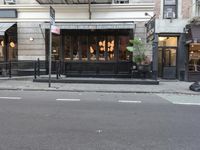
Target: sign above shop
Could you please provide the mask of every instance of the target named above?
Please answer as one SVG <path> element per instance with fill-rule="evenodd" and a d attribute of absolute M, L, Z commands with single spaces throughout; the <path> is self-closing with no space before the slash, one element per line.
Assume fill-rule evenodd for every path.
<path fill-rule="evenodd" d="M 146 30 L 146 35 L 147 43 L 154 40 L 155 38 L 155 15 L 145 24 Z"/>
<path fill-rule="evenodd" d="M 17 10 L 15 9 L 0 9 L 0 18 L 17 18 Z"/>
<path fill-rule="evenodd" d="M 55 34 L 60 35 L 60 28 L 56 26 L 52 25 L 51 28 L 51 32 Z"/>

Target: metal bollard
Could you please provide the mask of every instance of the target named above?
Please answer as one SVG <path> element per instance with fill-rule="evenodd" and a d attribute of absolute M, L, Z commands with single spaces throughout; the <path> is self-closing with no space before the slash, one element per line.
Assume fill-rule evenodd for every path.
<path fill-rule="evenodd" d="M 37 61 L 35 61 L 34 64 L 34 79 L 38 78 L 37 77 Z"/>
<path fill-rule="evenodd" d="M 11 69 L 12 65 L 11 67 L 11 61 L 9 61 L 9 78 L 13 77 L 12 76 L 11 73 L 12 75 L 11 71 L 12 67 Z"/>
<path fill-rule="evenodd" d="M 38 60 L 38 63 L 37 66 L 38 64 L 37 69 L 37 75 L 40 76 L 40 59 L 38 58 L 37 62 Z"/>

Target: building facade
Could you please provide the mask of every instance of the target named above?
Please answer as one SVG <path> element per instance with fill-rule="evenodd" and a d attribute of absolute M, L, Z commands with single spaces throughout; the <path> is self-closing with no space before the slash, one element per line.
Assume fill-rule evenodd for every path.
<path fill-rule="evenodd" d="M 200 15 L 200 0 L 155 0 L 155 12 L 154 10 L 155 18 L 155 35 L 153 43 L 154 43 L 154 54 L 155 58 L 153 59 L 158 63 L 155 63 L 154 67 L 157 68 L 157 73 L 158 77 L 169 79 L 176 79 L 190 81 L 195 81 L 200 80 L 200 48 L 199 44 L 200 36 L 200 27 L 198 23 L 198 19 Z"/>
<path fill-rule="evenodd" d="M 56 26 L 60 28 L 60 35 L 53 34 L 52 47 L 52 60 L 65 62 L 63 67 L 65 70 L 65 74 L 75 76 L 99 76 L 126 77 L 130 76 L 130 68 L 132 64 L 132 55 L 126 49 L 130 39 L 136 36 L 145 41 L 146 36 L 144 24 L 150 18 L 144 14 L 146 12 L 153 15 L 153 10 L 154 4 L 153 0 L 78 0 L 28 0 L 0 0 L 0 61 L 3 62 L 13 61 L 22 62 L 29 62 L 37 60 L 43 61 L 46 68 L 48 71 L 48 67 L 45 62 L 48 62 L 49 50 L 49 28 L 50 16 L 49 9 L 51 5 L 55 10 L 55 16 Z M 150 46 L 147 54 L 152 59 L 152 52 Z M 18 70 L 17 74 L 20 74 L 20 70 Z"/>

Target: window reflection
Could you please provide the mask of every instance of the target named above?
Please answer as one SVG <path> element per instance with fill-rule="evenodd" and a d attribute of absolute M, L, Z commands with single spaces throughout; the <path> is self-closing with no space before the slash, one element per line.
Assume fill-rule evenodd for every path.
<path fill-rule="evenodd" d="M 106 30 L 82 31 L 69 30 L 64 32 L 63 41 L 63 52 L 62 52 L 64 60 L 87 61 L 103 61 L 124 60 L 128 60 L 129 62 L 130 55 L 131 53 L 126 50 L 126 48 L 129 43 L 130 37 L 129 32 L 132 31 L 125 30 L 126 32 L 115 30 L 107 32 Z M 58 38 L 57 40 L 54 36 L 54 48 L 55 52 L 54 56 L 56 59 L 60 58 L 59 56 L 60 46 L 59 48 L 60 43 L 60 39 Z M 58 55 L 57 57 L 55 56 Z"/>
<path fill-rule="evenodd" d="M 89 39 L 89 46 L 90 60 L 92 61 L 97 60 L 97 37 L 96 36 L 92 37 L 94 36 L 90 36 Z"/>
<path fill-rule="evenodd" d="M 172 46 L 177 47 L 177 37 L 159 37 L 159 46 Z"/>
<path fill-rule="evenodd" d="M 79 56 L 78 45 L 78 40 L 76 39 L 79 39 L 75 36 L 72 36 L 72 43 L 71 41 L 72 45 L 73 59 L 74 60 L 79 60 Z"/>
<path fill-rule="evenodd" d="M 107 42 L 107 48 L 108 56 L 108 60 L 114 60 L 114 56 L 115 42 L 115 37 L 113 36 L 109 36 Z"/>
<path fill-rule="evenodd" d="M 119 53 L 119 59 L 122 60 L 129 60 L 130 54 L 131 53 L 127 51 L 126 48 L 129 42 L 130 38 L 126 36 L 120 36 L 119 39 L 120 44 Z"/>
<path fill-rule="evenodd" d="M 88 48 L 87 47 L 88 43 L 87 40 L 87 36 L 80 36 L 79 39 L 79 48 L 78 48 L 80 53 L 81 50 L 82 54 L 82 59 L 83 61 L 87 61 L 87 52 Z"/>
<path fill-rule="evenodd" d="M 106 42 L 105 37 L 99 37 L 98 48 L 99 46 L 99 60 L 105 60 L 106 58 L 106 54 L 105 56 L 106 52 Z"/>
<path fill-rule="evenodd" d="M 0 38 L 0 61 L 3 61 L 4 60 L 3 56 L 4 58 L 3 50 L 4 46 L 4 42 L 3 39 Z"/>
<path fill-rule="evenodd" d="M 16 46 L 17 43 L 16 36 L 9 36 L 8 41 L 8 46 L 9 44 L 8 49 L 8 59 L 7 57 L 8 61 L 18 60 L 17 59 L 17 44 Z"/>
<path fill-rule="evenodd" d="M 69 36 L 65 36 L 64 39 L 64 59 L 66 60 L 70 60 L 71 58 L 70 59 L 71 54 L 70 51 L 70 47 L 71 37 Z"/>
<path fill-rule="evenodd" d="M 191 45 L 190 43 L 189 52 L 189 71 L 196 72 L 200 72 L 200 45 L 198 44 L 196 44 L 192 43 Z"/>
<path fill-rule="evenodd" d="M 60 36 L 56 35 L 53 35 L 52 38 L 52 60 L 59 60 L 60 59 L 59 55 L 60 51 Z"/>

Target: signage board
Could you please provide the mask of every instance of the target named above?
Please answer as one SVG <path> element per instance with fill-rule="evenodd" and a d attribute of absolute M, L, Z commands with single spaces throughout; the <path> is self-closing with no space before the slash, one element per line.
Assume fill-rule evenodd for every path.
<path fill-rule="evenodd" d="M 146 23 L 145 27 L 146 25 L 146 35 L 147 43 L 154 40 L 155 36 L 155 16 L 154 16 Z"/>
<path fill-rule="evenodd" d="M 55 25 L 55 11 L 50 5 L 50 21 L 51 25 Z"/>
<path fill-rule="evenodd" d="M 52 25 L 51 28 L 51 33 L 57 34 L 60 35 L 60 28 L 56 26 Z"/>

